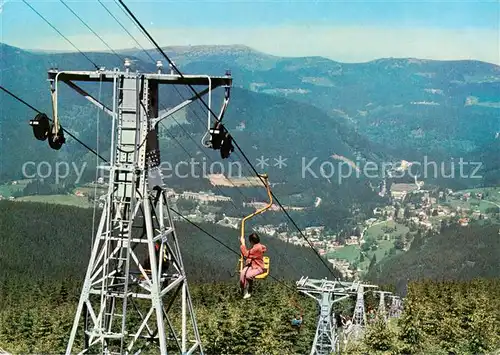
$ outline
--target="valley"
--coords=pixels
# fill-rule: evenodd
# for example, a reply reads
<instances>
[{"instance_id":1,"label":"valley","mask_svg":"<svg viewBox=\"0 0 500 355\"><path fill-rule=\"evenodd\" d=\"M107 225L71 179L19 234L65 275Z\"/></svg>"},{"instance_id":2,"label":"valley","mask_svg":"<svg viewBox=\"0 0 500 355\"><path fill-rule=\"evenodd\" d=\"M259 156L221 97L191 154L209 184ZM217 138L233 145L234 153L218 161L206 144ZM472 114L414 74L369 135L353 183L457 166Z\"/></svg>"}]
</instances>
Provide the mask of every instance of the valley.
<instances>
[{"instance_id":1,"label":"valley","mask_svg":"<svg viewBox=\"0 0 500 355\"><path fill-rule=\"evenodd\" d=\"M352 230L338 232L324 225L307 226L300 232L291 230L284 222L274 222L274 218L264 215L251 224L252 230L269 238L301 247L309 248L308 242L301 237L305 235L320 255L326 258L333 268L339 271L346 280L364 279L374 266L408 252L415 237L439 233L444 227L455 226L461 227L500 224L500 187L479 188L457 191L435 187L433 190L413 189L412 185L407 184L408 192L399 184L397 191L388 190L391 197L389 205L381 205L373 209L366 220L359 220ZM235 215L235 201L230 197L209 191L194 192L190 191L177 192L170 188L167 193L173 208L181 212L193 222L225 227L230 229L239 230L243 215ZM0 190L8 193L0 196L0 200L5 199L15 202L38 202L63 205L69 205L91 209L96 207L98 214L103 209L107 186L102 179L93 183L89 183L76 188L68 194L58 195L30 195L22 196L22 192L30 182L26 180L11 182L0 186ZM266 201L242 202L241 207L250 213L264 206ZM317 209L314 205L301 207L285 206L286 210L300 214ZM280 213L280 208L276 205L270 210L272 214ZM185 222L181 216L173 215L174 221Z\"/></svg>"}]
</instances>

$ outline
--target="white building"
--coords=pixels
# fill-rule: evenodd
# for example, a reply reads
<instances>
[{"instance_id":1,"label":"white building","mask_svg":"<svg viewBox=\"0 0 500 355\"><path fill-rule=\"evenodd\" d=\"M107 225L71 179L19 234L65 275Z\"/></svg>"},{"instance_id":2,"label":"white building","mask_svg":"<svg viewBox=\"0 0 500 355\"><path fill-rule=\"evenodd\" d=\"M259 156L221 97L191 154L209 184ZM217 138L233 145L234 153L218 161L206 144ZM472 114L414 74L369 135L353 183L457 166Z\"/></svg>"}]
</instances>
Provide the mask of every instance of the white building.
<instances>
[{"instance_id":1,"label":"white building","mask_svg":"<svg viewBox=\"0 0 500 355\"><path fill-rule=\"evenodd\" d=\"M227 202L231 201L231 198L226 196L216 195L212 192L198 192L198 193L186 191L181 194L181 198L188 199L197 200L203 202L201 203L216 202Z\"/></svg>"}]
</instances>

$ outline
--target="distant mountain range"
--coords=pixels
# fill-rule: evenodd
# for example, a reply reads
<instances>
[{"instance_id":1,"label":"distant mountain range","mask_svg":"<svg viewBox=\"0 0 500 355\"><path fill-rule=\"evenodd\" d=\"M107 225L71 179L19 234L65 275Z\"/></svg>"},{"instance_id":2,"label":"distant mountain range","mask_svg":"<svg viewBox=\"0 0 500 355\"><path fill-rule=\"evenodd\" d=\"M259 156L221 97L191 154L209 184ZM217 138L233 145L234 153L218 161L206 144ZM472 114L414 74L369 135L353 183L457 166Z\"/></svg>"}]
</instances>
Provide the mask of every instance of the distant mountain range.
<instances>
[{"instance_id":1,"label":"distant mountain range","mask_svg":"<svg viewBox=\"0 0 500 355\"><path fill-rule=\"evenodd\" d=\"M469 159L481 159L489 184L498 182L500 163L494 157L499 154L500 110L500 66L474 61L436 61L412 59L383 59L357 64L346 64L319 57L287 58L268 55L244 46L190 46L186 47L164 47L166 51L183 73L221 75L230 69L234 78L234 88L228 114L225 120L240 144L254 161L265 152L271 159L281 155L288 158L294 172L273 169L274 176L279 180L300 174L300 156L319 157L319 161L328 160L334 154L354 161L421 160L424 156L449 161L450 157ZM51 112L45 71L52 66L72 70L79 69L92 70L90 63L79 53L33 53L5 45L1 45L2 84L23 95L37 106ZM66 90L61 110L68 128L73 128L88 141L95 141L95 110L81 98ZM4 109L1 119L5 122L2 131L2 143L5 148L17 144L13 133L25 141L31 129L14 120L23 111L27 120L31 114L4 94L0 99ZM134 69L153 71L156 65L143 51L128 48L119 54L133 58ZM203 112L196 108L187 110L186 116L190 131L198 142L204 128L199 121ZM95 62L109 68L122 65L116 56L106 53L87 53ZM7 155L2 155L3 175L19 170L19 160ZM26 143L31 147L30 154L54 155L48 150L39 151L40 143L32 140ZM322 184L298 178L292 181L299 187L321 186L320 191L325 190ZM185 145L191 149L196 147L183 131L173 126ZM165 95L164 106L170 106L179 101L177 94ZM169 153L180 158L185 152L175 149ZM163 59L156 51L149 50L154 59ZM88 85L90 91L98 93L97 86Z\"/></svg>"},{"instance_id":2,"label":"distant mountain range","mask_svg":"<svg viewBox=\"0 0 500 355\"><path fill-rule=\"evenodd\" d=\"M320 57L287 58L269 55L241 45L223 46L176 46L162 48L183 72L220 75L229 69L233 74L235 86L259 93L269 94L313 105L338 122L345 123L361 135L382 146L382 150L399 158L420 159L425 155L442 158L480 155L482 151L490 149L500 134L500 66L478 61L438 61L409 58L381 59L359 64L341 63ZM141 59L145 63L151 63L150 57L143 51L135 48L120 51L122 55ZM165 61L156 50L147 50L153 58ZM109 58L105 62L114 61L114 65L118 65L116 58ZM98 53L90 56L99 57Z\"/></svg>"},{"instance_id":3,"label":"distant mountain range","mask_svg":"<svg viewBox=\"0 0 500 355\"><path fill-rule=\"evenodd\" d=\"M477 61L438 61L409 58L381 59L359 64L346 64L319 57L287 58L268 55L244 46L195 46L191 47L164 47L166 51L183 71L215 74L231 68L237 86L256 92L275 95L314 105L332 117L348 123L364 136L390 149L392 153L412 159L417 159L425 155L445 157L473 154L486 148L497 138L500 131L500 66ZM129 50L124 53L148 59L144 52ZM149 51L153 55L158 56L157 52Z\"/></svg>"}]
</instances>

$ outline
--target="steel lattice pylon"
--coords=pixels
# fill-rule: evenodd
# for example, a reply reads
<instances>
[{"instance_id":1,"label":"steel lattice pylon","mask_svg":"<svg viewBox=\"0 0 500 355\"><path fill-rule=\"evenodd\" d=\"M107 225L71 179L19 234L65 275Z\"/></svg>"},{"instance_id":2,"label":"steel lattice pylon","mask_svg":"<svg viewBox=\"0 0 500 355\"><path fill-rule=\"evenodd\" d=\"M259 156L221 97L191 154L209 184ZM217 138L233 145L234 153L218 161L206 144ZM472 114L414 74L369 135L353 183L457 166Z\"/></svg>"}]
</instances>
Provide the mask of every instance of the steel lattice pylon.
<instances>
[{"instance_id":1,"label":"steel lattice pylon","mask_svg":"<svg viewBox=\"0 0 500 355\"><path fill-rule=\"evenodd\" d=\"M339 352L339 339L337 329L338 326L335 321L335 316L332 310L333 304L349 297L358 289L358 283L335 281L331 281L326 279L320 280L310 279L306 277L302 277L297 283L298 291L303 293L313 298L318 302L320 310L316 332L310 355L326 355ZM335 296L341 296L336 299Z\"/></svg>"},{"instance_id":2,"label":"steel lattice pylon","mask_svg":"<svg viewBox=\"0 0 500 355\"><path fill-rule=\"evenodd\" d=\"M353 316L353 321L354 329L353 336L357 338L361 336L363 327L365 326L367 322L365 308L364 298L365 288L373 288L378 286L371 285L359 284L357 291L357 295L355 308Z\"/></svg>"},{"instance_id":3,"label":"steel lattice pylon","mask_svg":"<svg viewBox=\"0 0 500 355\"><path fill-rule=\"evenodd\" d=\"M391 305L389 311L389 317L392 318L397 318L401 316L402 310L402 304L401 299L397 296L390 296L391 300Z\"/></svg>"},{"instance_id":4,"label":"steel lattice pylon","mask_svg":"<svg viewBox=\"0 0 500 355\"><path fill-rule=\"evenodd\" d=\"M367 323L366 322L366 318L364 302L364 285L360 285L357 291L357 296L355 308L353 318L353 324L362 326Z\"/></svg>"},{"instance_id":5,"label":"steel lattice pylon","mask_svg":"<svg viewBox=\"0 0 500 355\"><path fill-rule=\"evenodd\" d=\"M379 295L379 304L378 311L379 317L385 321L387 320L387 316L385 300L385 295L391 295L392 293L393 292L385 291L372 291L375 293Z\"/></svg>"},{"instance_id":6,"label":"steel lattice pylon","mask_svg":"<svg viewBox=\"0 0 500 355\"><path fill-rule=\"evenodd\" d=\"M229 75L218 77L178 75L161 73L161 62L157 73L139 73L129 71L130 62L125 61L126 70L72 71L49 70L49 74L54 100L54 111L57 115L57 85L61 80L109 115L112 121L111 140L111 160L107 170L109 174L108 192L93 246L66 353L70 354L78 351L77 338L83 338L81 353L121 354L138 353L145 347L154 347L164 355L171 351L187 354L197 352L202 353L202 347L175 228L171 217L163 181L159 167L160 162L157 128L158 122L176 112L215 88L222 86L226 88L223 111L227 105L232 80ZM172 109L159 114L159 88L161 84L203 85L207 88ZM72 81L87 81L113 83L113 108L108 108L78 86Z\"/></svg>"}]
</instances>

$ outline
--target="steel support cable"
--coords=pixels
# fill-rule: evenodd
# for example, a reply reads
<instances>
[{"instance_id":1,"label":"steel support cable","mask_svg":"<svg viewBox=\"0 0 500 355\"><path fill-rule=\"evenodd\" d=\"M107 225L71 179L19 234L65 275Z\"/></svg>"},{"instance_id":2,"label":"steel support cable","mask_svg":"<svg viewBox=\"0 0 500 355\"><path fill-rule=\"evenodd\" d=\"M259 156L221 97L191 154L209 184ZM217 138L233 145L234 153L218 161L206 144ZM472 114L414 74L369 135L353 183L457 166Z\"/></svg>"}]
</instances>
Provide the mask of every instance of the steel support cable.
<instances>
[{"instance_id":1,"label":"steel support cable","mask_svg":"<svg viewBox=\"0 0 500 355\"><path fill-rule=\"evenodd\" d=\"M175 64L166 54L137 18L133 13L122 0L116 0L119 1L123 8L127 12L129 16L139 27L143 33L157 49L167 61L171 66L178 74L183 80L185 77L175 65ZM215 114L191 84L186 84L191 90L195 95L199 101L213 116L219 122L217 114Z\"/></svg>"},{"instance_id":2,"label":"steel support cable","mask_svg":"<svg viewBox=\"0 0 500 355\"><path fill-rule=\"evenodd\" d=\"M210 233L177 211L172 208L169 209L187 222L205 234L230 251L236 255L240 256L241 254L240 252L236 251L225 243L220 240ZM294 296L297 292L297 290L291 287L284 282L273 276L273 275L269 274L269 277L283 286L289 291L291 292L292 296L290 297L297 306ZM303 313L302 307L298 306L301 310L301 313Z\"/></svg>"},{"instance_id":3,"label":"steel support cable","mask_svg":"<svg viewBox=\"0 0 500 355\"><path fill-rule=\"evenodd\" d=\"M70 10L87 28L102 42L107 46L110 51L114 54L122 61L124 61L124 58L117 54L100 36L77 14L62 0L59 1ZM99 69L95 63L91 61L88 57L75 46L75 47L78 51L95 65L97 69ZM146 137L141 144L138 146L141 147L146 141ZM62 33L58 31L59 34L65 38L66 38ZM122 152L129 153L131 152L122 151L124 150L119 149ZM102 77L100 82L102 83ZM48 21L49 25L51 24ZM37 10L32 9L35 11Z\"/></svg>"},{"instance_id":4,"label":"steel support cable","mask_svg":"<svg viewBox=\"0 0 500 355\"><path fill-rule=\"evenodd\" d=\"M98 1L105 9L110 15L126 32L129 36L142 50L153 62L155 62L154 58L150 55L148 51L144 49L144 48L136 39L117 18L111 12L100 0ZM206 124L203 121L199 116L196 111L192 110L190 111L195 115L197 119L201 121L203 126ZM247 198L239 188L228 178L230 182L239 192L244 198ZM178 122L174 117L172 117L178 126L194 141L192 138ZM188 155L193 158L187 151L172 135L171 137L175 140ZM175 90L181 99L185 101L184 97L174 85ZM120 8L130 19L130 16L124 9L120 7ZM195 141L195 143L204 153L204 149L202 148ZM209 157L207 153L203 154L213 162L213 160ZM224 195L218 187L217 187L223 196ZM162 123L161 125L168 131ZM133 24L137 27L135 23ZM238 208L235 206L236 210Z\"/></svg>"},{"instance_id":5,"label":"steel support cable","mask_svg":"<svg viewBox=\"0 0 500 355\"><path fill-rule=\"evenodd\" d=\"M174 121L183 131L195 144L212 163L213 159L210 158L207 153L204 153L205 149L200 146L182 126L172 115L172 118ZM248 197L243 193L241 189L236 186L232 180L228 177L226 177L233 187L237 189L238 192L242 195L244 199L248 200ZM278 251L277 252L279 256L279 260L285 259L285 262L295 270L293 271L298 272L294 265L289 261ZM191 109L191 111L198 120L199 120L203 127L205 124L201 118L196 112L196 111ZM171 134L171 136L192 159L194 159L180 143ZM174 85L174 89L175 89L182 100L186 100L183 96ZM224 195L219 187L216 184L216 187L221 194ZM231 202L237 211L239 210L232 200ZM263 214L264 220L269 221L265 214ZM251 231L256 232L253 226ZM245 176L246 180L250 182L250 180ZM259 196L263 194L259 192ZM163 124L161 125L166 129ZM311 266L313 265L308 261Z\"/></svg>"},{"instance_id":6,"label":"steel support cable","mask_svg":"<svg viewBox=\"0 0 500 355\"><path fill-rule=\"evenodd\" d=\"M122 6L133 20L140 28L144 34L157 49L182 79L184 76L162 49L137 18L122 0L118 0ZM284 208L273 192L271 193L280 207L288 218L313 250L322 263L335 278L335 275L332 270L325 261L314 248L312 244L303 233L287 211ZM233 138L233 143L240 152L257 177L258 176L262 183L265 187L265 183L255 168L241 148ZM217 116L206 103L190 83L186 85L191 89L191 91L196 95L200 102L212 115L216 121L219 121Z\"/></svg>"},{"instance_id":7,"label":"steel support cable","mask_svg":"<svg viewBox=\"0 0 500 355\"><path fill-rule=\"evenodd\" d=\"M98 0L100 4L104 7L113 18L128 34L141 48L154 62L154 59L149 54L138 42L130 33L121 23L109 10L102 2ZM112 52L116 54L108 44L102 40L102 38L86 24L84 22L74 11L65 4L63 0L60 0L71 12L85 24L87 28L99 38ZM189 153L176 138L172 135L171 136L191 158L193 158ZM177 124L178 125L179 125L190 138L192 138L176 120L174 119ZM180 92L176 89L177 93L179 94L182 99L184 99ZM233 203L235 202L231 201L236 210L237 206ZM241 194L245 197L246 197L242 192L238 189ZM217 187L218 189L221 193L222 195L222 192L219 187ZM162 123L162 126L166 129L163 125ZM206 155L209 159L208 155Z\"/></svg>"},{"instance_id":8,"label":"steel support cable","mask_svg":"<svg viewBox=\"0 0 500 355\"><path fill-rule=\"evenodd\" d=\"M330 268L312 245L312 244L303 233L296 223L285 209L275 194L271 190L271 193L276 202L289 220L291 221L294 226L303 238L309 245L313 251L320 259L324 266L328 269L331 274L335 277L335 275ZM233 137L233 142L243 157L246 162L250 167L255 175L259 178L264 187L266 185L262 178L241 148ZM199 120L202 121L199 115L198 116L194 110L192 111ZM246 179L250 182L247 176ZM203 123L204 126L204 122Z\"/></svg>"},{"instance_id":9,"label":"steel support cable","mask_svg":"<svg viewBox=\"0 0 500 355\"><path fill-rule=\"evenodd\" d=\"M183 131L195 144L212 163L215 162L208 155L205 151L205 149L199 145L197 141L195 141L176 119L172 115L172 118L174 121ZM226 177L231 184L242 196L246 200L250 199L242 191L239 187L236 186L232 180L228 177ZM298 273L298 272L294 265L284 257L281 253L277 251L279 256L279 260L285 259L286 263L294 269L294 271ZM204 128L205 124L198 114L194 110L190 110L201 123ZM180 143L169 132L169 134L181 147L192 159L194 159ZM185 99L174 85L174 89L175 89L182 100L186 100ZM238 211L238 207L237 207L232 200L231 202L235 208L236 212ZM224 195L219 187L215 185L218 191L223 195ZM264 220L269 221L265 214L263 214ZM251 227L253 232L256 232L254 228ZM250 182L250 180L245 176L246 180ZM167 128L160 122L165 129ZM259 195L263 195L259 191ZM313 265L308 261L311 266Z\"/></svg>"},{"instance_id":10,"label":"steel support cable","mask_svg":"<svg viewBox=\"0 0 500 355\"><path fill-rule=\"evenodd\" d=\"M236 188L245 199L248 199L248 197L244 195L240 188L238 188L230 178L227 178L230 183ZM202 125L204 127L205 124L202 118L193 110L190 110ZM297 271L295 268L292 263L291 263L285 258L285 259L289 266L290 264L296 273ZM184 99L181 93L176 89L179 96L183 99ZM245 176L246 180L252 185L251 181L249 179L247 176ZM263 216L266 221L268 221L268 220L265 214ZM262 196L262 192L259 192L259 195ZM277 253L280 255L280 260L282 257L280 253ZM181 125L174 119L179 126ZM182 128L184 127L180 127L185 131L183 132L187 132ZM251 229L255 232L253 228ZM310 262L308 263L312 266ZM248 171L248 166L247 169Z\"/></svg>"},{"instance_id":11,"label":"steel support cable","mask_svg":"<svg viewBox=\"0 0 500 355\"><path fill-rule=\"evenodd\" d=\"M61 129L72 138L101 159L105 162L109 162L106 159L99 154L93 149L79 139L73 134L67 130L63 128ZM4 87L0 85L0 89L28 107L32 109L34 111L41 114L42 112L22 99L18 96L14 94ZM52 121L52 119L48 117L49 120Z\"/></svg>"},{"instance_id":12,"label":"steel support cable","mask_svg":"<svg viewBox=\"0 0 500 355\"><path fill-rule=\"evenodd\" d=\"M127 29L116 16L114 16L112 12L109 9L101 0L97 0L101 5L108 13L120 26L132 39L139 47L139 48L143 50L146 54L155 64L155 60L144 48L135 38Z\"/></svg>"},{"instance_id":13,"label":"steel support cable","mask_svg":"<svg viewBox=\"0 0 500 355\"><path fill-rule=\"evenodd\" d=\"M109 14L120 26L129 36L141 49L153 62L157 62L155 60L149 53L126 28L112 13L100 0L97 0ZM195 143L204 153L205 149L202 149L199 145L186 131L176 119L172 116L175 122ZM171 134L171 136L181 147L191 158L193 158L181 144ZM228 178L231 184L239 191L242 196L246 198L246 197L238 187ZM174 85L174 88L181 99L185 101L184 97ZM194 110L190 111L202 122L204 127L205 124ZM203 154L213 162L213 160L209 157L207 153ZM160 123L167 132L168 132L167 128L161 123ZM217 187L220 192L222 195L221 189ZM123 13L130 17L126 12ZM120 6L120 9L124 10ZM161 107L164 109L166 107Z\"/></svg>"},{"instance_id":14,"label":"steel support cable","mask_svg":"<svg viewBox=\"0 0 500 355\"><path fill-rule=\"evenodd\" d=\"M93 61L72 42L63 34L42 15L25 0L21 0L29 7L43 20L53 29L62 37L74 48L81 54L89 61L93 64L96 69L99 70L99 66Z\"/></svg>"},{"instance_id":15,"label":"steel support cable","mask_svg":"<svg viewBox=\"0 0 500 355\"><path fill-rule=\"evenodd\" d=\"M285 260L288 264L289 265L294 269L294 271L298 273L298 271L295 267L293 263L290 263L285 257ZM245 175L246 180L248 181L251 186L252 183L249 178ZM314 268L314 265L307 259L308 264ZM259 195L262 196L262 194L263 193L259 192ZM264 215L264 219L265 218L267 222L268 220ZM248 169L248 167L246 167L247 171L249 171L251 173ZM266 196L265 196L266 198L268 197Z\"/></svg>"},{"instance_id":16,"label":"steel support cable","mask_svg":"<svg viewBox=\"0 0 500 355\"><path fill-rule=\"evenodd\" d=\"M176 139L174 135L169 132L162 124L167 133L184 151L190 158L195 159L180 142ZM238 208L235 203L231 200L231 204L232 204L236 212L238 212ZM289 266L290 265L297 272L295 268L292 263L290 263L285 257L285 260ZM224 195L221 189L217 186L215 186L221 195ZM241 193L244 198L248 199L248 197L244 195L242 191L239 189L237 190ZM283 258L282 254L277 251L281 261L282 258L283 260ZM256 232L254 228L253 227L251 231ZM197 144L199 143L197 142L193 139L196 145ZM179 125L180 125L177 121L175 122ZM210 159L208 155L206 156Z\"/></svg>"},{"instance_id":17,"label":"steel support cable","mask_svg":"<svg viewBox=\"0 0 500 355\"><path fill-rule=\"evenodd\" d=\"M168 129L164 126L162 122L160 122L160 125L164 128L166 133L176 142L191 159L195 159L194 158L188 151L177 139L172 133L170 133ZM178 122L174 117L172 117L178 126L192 139L192 138L188 133ZM232 200L231 199L231 202L237 212L238 208ZM216 187L221 195L224 195L221 190L217 185ZM199 147L198 143L193 139L194 143L203 151L205 150L200 147ZM141 104L147 115L147 111L142 103ZM210 158L205 152L204 154L210 159ZM240 192L244 197L246 197L241 191Z\"/></svg>"},{"instance_id":18,"label":"steel support cable","mask_svg":"<svg viewBox=\"0 0 500 355\"><path fill-rule=\"evenodd\" d=\"M140 22L124 3L122 0L118 0L125 10L129 13L130 17L134 20L143 32L170 64L183 79L184 76L147 31ZM280 207L312 249L332 275L335 276L330 268L308 240L277 198L273 192L271 192L276 201ZM65 36L47 20L43 16L24 0L23 1L27 5L64 38L80 53L85 57L98 69L100 68L86 55L81 51ZM256 175L260 179L264 186L266 185L248 158L234 139L233 142L245 159ZM215 119L218 121L217 116L205 102L195 89L189 83L188 86L193 92L204 106L208 109ZM82 142L79 142L84 145L89 149L91 149ZM67 133L71 136L76 139L76 138L68 132ZM92 151L97 155L97 152ZM106 161L105 158L100 158Z\"/></svg>"},{"instance_id":19,"label":"steel support cable","mask_svg":"<svg viewBox=\"0 0 500 355\"><path fill-rule=\"evenodd\" d=\"M191 159L195 159L194 158L188 151L177 139L173 134L169 132L167 128L161 123L160 123L163 127L167 133L183 150ZM217 185L216 187L221 195L224 195L221 190ZM234 206L237 211L238 208L235 203L231 200L232 205ZM201 167L200 168L201 170Z\"/></svg>"},{"instance_id":20,"label":"steel support cable","mask_svg":"<svg viewBox=\"0 0 500 355\"><path fill-rule=\"evenodd\" d=\"M195 159L187 150L174 136L174 135L169 132L164 126L160 121L160 123L164 128L171 138L175 140L178 145L184 150L190 158ZM278 255L280 260L284 259L287 264L292 267L292 268L297 274L298 272L294 265L289 261L277 250ZM181 126L179 122L172 117L177 125L189 136L198 147L204 151L204 149L199 146L198 142L191 137L185 129ZM248 197L228 178L231 183L239 192L244 198L248 200ZM235 203L231 199L231 204L233 205L236 212L238 212L238 208ZM221 189L216 185L215 186L221 195L225 195L224 194ZM204 154L213 162L213 161L205 152ZM256 232L253 226L251 231ZM263 216L267 221L267 219L264 213Z\"/></svg>"},{"instance_id":21,"label":"steel support cable","mask_svg":"<svg viewBox=\"0 0 500 355\"><path fill-rule=\"evenodd\" d=\"M205 152L206 148L207 147L201 147L198 142L191 137L184 127L172 116L172 118L174 121L179 127L195 144L212 163L214 163L214 160ZM240 188L236 186L232 180L228 177L226 177L227 179L236 190L241 194L243 198L248 199L248 196L245 195ZM215 185L217 189L221 192L222 195L224 195L221 190L217 185ZM192 112L196 115L194 111ZM202 120L203 126L204 124ZM193 158L192 155L191 158Z\"/></svg>"},{"instance_id":22,"label":"steel support cable","mask_svg":"<svg viewBox=\"0 0 500 355\"><path fill-rule=\"evenodd\" d=\"M236 186L232 180L228 177L226 177L233 187L236 188L239 193L248 201L248 197L244 194L240 188ZM179 127L193 140L198 147L203 151L206 150L199 146L198 142L196 142L178 122L174 117L172 117ZM205 123L201 117L196 113L196 111L191 109L191 111L198 120L203 125L201 126L205 127ZM174 87L175 88L178 94L181 98L181 99L185 100L181 93ZM207 155L209 154L204 153L207 158L209 158L213 163L213 160ZM247 176L245 176L246 180L251 184L251 182ZM267 219L264 213L263 217L267 220ZM258 194L262 196L262 192L258 192L260 193Z\"/></svg>"},{"instance_id":23,"label":"steel support cable","mask_svg":"<svg viewBox=\"0 0 500 355\"><path fill-rule=\"evenodd\" d=\"M154 63L155 60L149 53L136 39L126 28L111 12L100 0L98 1L110 15L126 32L131 38L141 49ZM205 149L201 148L198 143L194 140L174 117L172 116L176 124L185 132L188 137L193 140L198 147L204 152ZM191 158L193 158L187 151L178 141L174 136L169 133L169 134L181 147ZM239 192L244 198L247 198L239 188L228 178L230 182ZM185 101L186 100L176 87L174 85L174 88L181 99ZM191 110L192 113L202 122L203 126L205 125L203 121L195 111ZM210 158L207 153L203 154L213 162L213 159ZM163 128L168 132L167 128L160 122ZM224 195L218 186L217 187L221 194ZM130 17L126 12L123 13ZM165 110L165 107L161 107ZM236 205L232 204L237 208ZM122 11L124 11L121 7Z\"/></svg>"},{"instance_id":24,"label":"steel support cable","mask_svg":"<svg viewBox=\"0 0 500 355\"><path fill-rule=\"evenodd\" d=\"M240 256L241 253L235 250L220 240L204 229L194 222L190 220L179 212L172 208L169 209L187 222L192 225L205 234L235 254L239 256ZM275 277L269 274L269 275L272 279L286 287L286 288L294 292L297 291L291 288L282 281Z\"/></svg>"},{"instance_id":25,"label":"steel support cable","mask_svg":"<svg viewBox=\"0 0 500 355\"><path fill-rule=\"evenodd\" d=\"M102 37L97 34L77 13L64 2L64 0L60 0L60 1L77 19L88 29L109 49L113 54L119 58L122 63L124 59L118 54L104 41Z\"/></svg>"},{"instance_id":26,"label":"steel support cable","mask_svg":"<svg viewBox=\"0 0 500 355\"><path fill-rule=\"evenodd\" d=\"M198 142L195 141L173 116L172 117L175 122L192 141L196 144L198 148L200 148L203 153L204 151L205 149L199 146ZM228 176L227 178L229 182L230 182L232 186L236 188L239 193L244 197L244 199L248 200L248 198L234 183ZM282 254L278 251L279 260L285 259L286 263L293 268L295 272L298 272L292 263L282 256ZM190 110L198 120L199 120L203 127L205 124L199 115L194 110ZM185 100L182 94L178 91L176 87L174 86L178 94L182 100ZM207 153L203 154L212 162L214 161L209 157ZM216 187L222 195L224 195L221 190L217 185ZM265 214L263 214L264 220L269 221ZM239 210L234 203L233 203L236 211ZM249 178L245 176L246 180L250 182ZM252 231L256 232L254 228L252 226ZM188 154L192 159L193 157L189 153ZM263 195L259 191L259 195ZM183 148L185 152L187 150ZM312 266L310 262L308 263Z\"/></svg>"},{"instance_id":27,"label":"steel support cable","mask_svg":"<svg viewBox=\"0 0 500 355\"><path fill-rule=\"evenodd\" d=\"M287 217L298 231L302 237L309 245L313 251L317 256L323 264L334 277L337 278L332 269L328 265L318 252L313 246L311 242L308 239L303 233L296 223L292 218L288 212L284 207L275 194L271 190L271 194L275 200ZM259 178L264 185L265 183L258 173L257 171L248 158L234 139L233 142L240 152L245 160L258 178Z\"/></svg>"},{"instance_id":28,"label":"steel support cable","mask_svg":"<svg viewBox=\"0 0 500 355\"><path fill-rule=\"evenodd\" d=\"M73 10L62 0L59 1L78 18L102 43L104 43L107 48L123 62L124 58L122 57L113 50L108 44L108 43L103 40L87 23ZM146 137L139 146L140 148L146 141ZM132 152L127 152L120 149L118 150L125 153L130 153ZM102 84L102 79L101 77L100 83ZM144 105L142 105L145 110ZM98 89L101 90L101 88Z\"/></svg>"}]
</instances>

